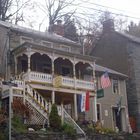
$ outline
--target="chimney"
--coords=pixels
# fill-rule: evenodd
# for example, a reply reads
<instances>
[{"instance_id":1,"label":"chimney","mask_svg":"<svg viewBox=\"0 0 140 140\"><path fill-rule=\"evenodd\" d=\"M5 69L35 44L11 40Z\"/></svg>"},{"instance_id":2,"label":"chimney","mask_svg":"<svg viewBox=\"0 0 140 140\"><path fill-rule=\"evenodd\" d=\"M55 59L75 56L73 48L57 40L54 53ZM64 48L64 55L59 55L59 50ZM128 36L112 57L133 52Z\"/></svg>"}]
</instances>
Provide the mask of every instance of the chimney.
<instances>
[{"instance_id":1,"label":"chimney","mask_svg":"<svg viewBox=\"0 0 140 140\"><path fill-rule=\"evenodd\" d=\"M62 20L57 20L57 24L54 24L49 27L49 31L57 34L61 36L64 36L64 27L62 23Z\"/></svg>"},{"instance_id":2,"label":"chimney","mask_svg":"<svg viewBox=\"0 0 140 140\"><path fill-rule=\"evenodd\" d=\"M103 24L103 31L104 33L112 31L114 31L114 20L112 19L108 19L104 21Z\"/></svg>"}]
</instances>

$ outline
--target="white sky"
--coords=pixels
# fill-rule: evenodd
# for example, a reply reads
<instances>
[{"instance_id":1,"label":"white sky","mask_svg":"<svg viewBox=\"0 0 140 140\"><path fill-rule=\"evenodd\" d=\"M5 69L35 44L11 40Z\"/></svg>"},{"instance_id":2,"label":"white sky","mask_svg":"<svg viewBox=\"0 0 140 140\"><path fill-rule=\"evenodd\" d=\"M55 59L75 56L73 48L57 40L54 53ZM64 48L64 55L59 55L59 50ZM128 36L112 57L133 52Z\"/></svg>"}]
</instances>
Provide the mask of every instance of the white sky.
<instances>
[{"instance_id":1,"label":"white sky","mask_svg":"<svg viewBox=\"0 0 140 140\"><path fill-rule=\"evenodd\" d=\"M127 11L124 13L139 17L140 19L140 0L93 0L94 1L99 4L106 6L112 7L120 10ZM91 1L93 1L91 0L89 0Z\"/></svg>"},{"instance_id":2,"label":"white sky","mask_svg":"<svg viewBox=\"0 0 140 140\"><path fill-rule=\"evenodd\" d=\"M140 0L75 0L75 4L79 3L79 5L77 6L74 5L70 8L73 9L77 9L76 13L82 13L77 15L79 16L83 16L80 14L84 13L85 14L83 18L91 17L95 18L95 11L94 9L97 9L105 11L109 11L113 13L117 13L122 15L126 15L131 16L126 19L129 21L133 21L132 20L137 23L140 21L140 6ZM28 16L29 23L31 20L34 28L38 30L39 28L40 23L44 20L44 23L41 24L40 29L41 30L43 31L46 27L48 23L48 22L45 17L44 13L38 9L39 10L34 11L34 13L32 12L27 11L26 13ZM103 7L95 5L93 4L98 4L104 6L108 6L106 7ZM130 17L134 17L139 18L139 19L131 18ZM40 0L41 4L44 0ZM106 8L108 7L112 7L113 9L109 8ZM37 1L39 0L35 0L33 1ZM70 9L68 8L67 8L68 10ZM122 16L119 17L122 18ZM114 9L116 9L119 9L117 10ZM92 15L93 13L94 15Z\"/></svg>"}]
</instances>

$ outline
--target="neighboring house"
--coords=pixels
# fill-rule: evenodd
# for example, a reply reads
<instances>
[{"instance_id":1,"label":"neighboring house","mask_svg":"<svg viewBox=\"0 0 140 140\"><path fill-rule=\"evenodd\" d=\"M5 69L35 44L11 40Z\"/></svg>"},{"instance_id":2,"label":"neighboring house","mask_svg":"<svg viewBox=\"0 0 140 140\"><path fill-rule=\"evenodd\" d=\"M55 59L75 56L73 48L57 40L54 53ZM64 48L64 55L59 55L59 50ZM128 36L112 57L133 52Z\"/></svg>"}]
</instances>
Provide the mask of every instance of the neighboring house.
<instances>
[{"instance_id":1,"label":"neighboring house","mask_svg":"<svg viewBox=\"0 0 140 140\"><path fill-rule=\"evenodd\" d=\"M13 100L19 98L23 99L24 103L28 105L34 112L31 120L26 120L26 123L33 124L43 124L48 117L50 110L51 104L57 104L58 106L59 113L64 121L68 120L74 125L78 132L84 133L77 125L74 121L80 118L80 112L78 114L77 100L77 96L84 94L88 91L90 94L90 107L89 111L85 113L81 113L84 114L82 119L97 121L97 103L95 91L96 91L95 83L95 67L97 67L97 76L103 73L106 68L95 66L95 60L97 59L90 56L80 55L81 46L73 41L52 33L45 33L17 26L4 22L0 21L0 38L1 46L0 44L1 75L3 79L7 81L11 80L19 86L15 87L10 85L2 85L2 97L4 104L8 104L8 97L12 94ZM127 104L125 96L125 82L126 76L120 73L113 71L109 70L109 73L115 78L117 77L120 81L120 91L119 95L122 96L122 100L121 113L123 117L122 120L127 120ZM102 114L100 120L101 118L102 123L104 119L104 126L114 128L117 124L110 123L107 124L112 116L110 116L111 111L115 116L115 111L109 109L109 107L104 104L102 100L105 99L106 102L106 95L105 97L99 100L102 106L103 113L105 110L107 115L108 110L108 117ZM119 96L113 95L114 99L110 102L112 107L116 108L116 102L118 102ZM105 92L106 94L109 90L112 94L112 88L108 88ZM120 130L127 131L129 130L123 126ZM128 125L128 121L124 122L126 127ZM88 70L90 66L90 73ZM125 111L126 115L123 114Z\"/></svg>"},{"instance_id":2,"label":"neighboring house","mask_svg":"<svg viewBox=\"0 0 140 140\"><path fill-rule=\"evenodd\" d=\"M127 87L127 91L128 105L129 113L131 124L133 131L140 131L140 82L140 38L137 38L133 36L123 33L118 32L114 30L113 21L109 20L104 23L103 28L103 32L98 42L93 49L91 53L92 56L99 57L98 64L115 70L124 74L128 76Z\"/></svg>"},{"instance_id":3,"label":"neighboring house","mask_svg":"<svg viewBox=\"0 0 140 140\"><path fill-rule=\"evenodd\" d=\"M97 101L97 120L101 121L104 128L113 128L114 130L117 128L121 131L128 131L130 132L131 130L129 122L128 111L127 99L126 90L126 82L127 76L125 75L110 69L97 65L96 64L96 69L97 87L97 98L103 92L104 93L104 97L98 98ZM108 71L111 83L111 86L102 90L101 89L101 80L100 78L104 71ZM98 94L99 92L99 95Z\"/></svg>"}]
</instances>

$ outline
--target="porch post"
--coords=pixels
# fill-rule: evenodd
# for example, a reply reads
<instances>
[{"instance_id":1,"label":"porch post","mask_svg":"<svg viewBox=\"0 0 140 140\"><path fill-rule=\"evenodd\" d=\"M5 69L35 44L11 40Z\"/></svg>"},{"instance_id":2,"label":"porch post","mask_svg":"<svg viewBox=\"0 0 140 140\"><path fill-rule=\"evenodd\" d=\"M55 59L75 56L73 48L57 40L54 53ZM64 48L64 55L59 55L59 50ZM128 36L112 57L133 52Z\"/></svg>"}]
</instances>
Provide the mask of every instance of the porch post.
<instances>
[{"instance_id":1,"label":"porch post","mask_svg":"<svg viewBox=\"0 0 140 140\"><path fill-rule=\"evenodd\" d=\"M52 104L55 104L55 91L53 89L52 94Z\"/></svg>"},{"instance_id":2,"label":"porch post","mask_svg":"<svg viewBox=\"0 0 140 140\"><path fill-rule=\"evenodd\" d=\"M31 71L30 66L31 61L30 58L31 56L29 52L27 56L28 56L28 72L30 72Z\"/></svg>"},{"instance_id":3,"label":"porch post","mask_svg":"<svg viewBox=\"0 0 140 140\"><path fill-rule=\"evenodd\" d=\"M74 97L74 108L75 120L78 120L77 105L77 94L75 92ZM73 73L74 83L74 87L76 91L76 79L75 66L75 59L74 57L73 68Z\"/></svg>"},{"instance_id":4,"label":"porch post","mask_svg":"<svg viewBox=\"0 0 140 140\"><path fill-rule=\"evenodd\" d=\"M94 105L95 115L94 119L96 123L97 121L97 96L95 94L94 99Z\"/></svg>"},{"instance_id":5,"label":"porch post","mask_svg":"<svg viewBox=\"0 0 140 140\"><path fill-rule=\"evenodd\" d=\"M94 108L95 112L94 110L95 116L94 118L96 123L97 119L97 95L95 94L97 94L96 90L97 92L96 86L96 82L95 69L95 62L94 60L93 67L93 78L94 86L95 90L94 88L95 93L94 100Z\"/></svg>"},{"instance_id":6,"label":"porch post","mask_svg":"<svg viewBox=\"0 0 140 140\"><path fill-rule=\"evenodd\" d=\"M77 106L77 94L74 94L74 110L75 116L75 120L79 120L78 119Z\"/></svg>"},{"instance_id":7,"label":"porch post","mask_svg":"<svg viewBox=\"0 0 140 140\"><path fill-rule=\"evenodd\" d=\"M15 65L15 76L17 73L17 59L18 58L14 57Z\"/></svg>"}]
</instances>

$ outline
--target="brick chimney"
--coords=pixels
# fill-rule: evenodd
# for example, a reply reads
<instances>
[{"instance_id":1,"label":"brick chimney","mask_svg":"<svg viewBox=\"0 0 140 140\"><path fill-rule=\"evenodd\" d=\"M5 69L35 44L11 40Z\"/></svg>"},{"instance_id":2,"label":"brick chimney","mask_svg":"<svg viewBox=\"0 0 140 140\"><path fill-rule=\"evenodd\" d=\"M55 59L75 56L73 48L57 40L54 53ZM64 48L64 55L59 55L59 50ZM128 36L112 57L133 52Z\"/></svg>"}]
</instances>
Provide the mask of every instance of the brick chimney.
<instances>
[{"instance_id":1,"label":"brick chimney","mask_svg":"<svg viewBox=\"0 0 140 140\"><path fill-rule=\"evenodd\" d=\"M64 36L64 27L62 23L62 20L57 20L57 24L54 24L49 27L49 31L57 34L61 36Z\"/></svg>"},{"instance_id":2,"label":"brick chimney","mask_svg":"<svg viewBox=\"0 0 140 140\"><path fill-rule=\"evenodd\" d=\"M116 30L114 28L114 20L112 19L107 19L109 20L105 20L103 23L103 31L104 33Z\"/></svg>"}]
</instances>

